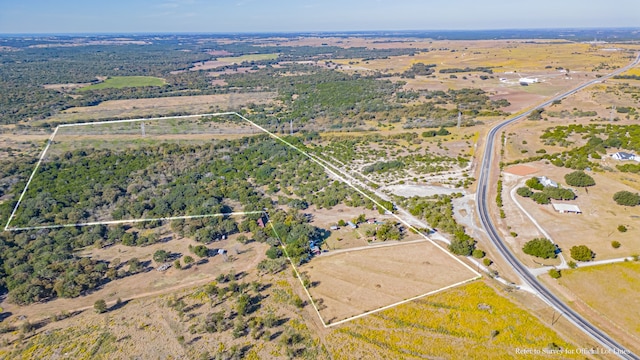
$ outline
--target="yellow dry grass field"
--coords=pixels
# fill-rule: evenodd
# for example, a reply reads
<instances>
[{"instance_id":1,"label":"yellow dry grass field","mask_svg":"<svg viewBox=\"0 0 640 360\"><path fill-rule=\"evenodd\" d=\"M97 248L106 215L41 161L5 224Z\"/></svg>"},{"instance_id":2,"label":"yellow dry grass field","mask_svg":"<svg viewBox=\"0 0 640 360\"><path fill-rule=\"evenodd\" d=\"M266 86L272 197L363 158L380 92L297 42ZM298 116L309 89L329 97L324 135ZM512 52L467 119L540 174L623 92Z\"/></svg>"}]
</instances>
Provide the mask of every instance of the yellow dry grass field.
<instances>
[{"instance_id":1,"label":"yellow dry grass field","mask_svg":"<svg viewBox=\"0 0 640 360\"><path fill-rule=\"evenodd\" d=\"M623 262L621 263L595 266L563 271L562 276L558 281L563 286L570 290L572 294L576 296L608 321L613 323L631 336L637 350L640 349L640 322L638 322L638 314L640 314L640 299L637 295L640 291L640 262Z\"/></svg>"},{"instance_id":2,"label":"yellow dry grass field","mask_svg":"<svg viewBox=\"0 0 640 360\"><path fill-rule=\"evenodd\" d=\"M342 325L327 336L327 347L334 359L352 359L356 358L377 359L509 359L520 358L529 359L538 358L559 359L586 358L574 352L581 346L569 343L535 317L520 308L480 280L412 302ZM540 352L536 355L525 355L517 353L518 349L527 349ZM550 350L553 346L560 351L554 354Z\"/></svg>"},{"instance_id":3,"label":"yellow dry grass field","mask_svg":"<svg viewBox=\"0 0 640 360\"><path fill-rule=\"evenodd\" d=\"M299 270L307 273L312 285L309 290L312 296L320 305L320 311L325 323L332 323L410 298L424 294L457 283L470 279L475 276L470 270L454 260L430 243L422 242L359 250L324 253L307 264L300 267Z\"/></svg>"},{"instance_id":4,"label":"yellow dry grass field","mask_svg":"<svg viewBox=\"0 0 640 360\"><path fill-rule=\"evenodd\" d=\"M612 198L614 193L624 190L636 192L636 190L618 181L609 173L589 173L596 180L596 185L587 190L580 188L574 190L577 196L576 200L565 202L578 205L583 214L561 214L554 211L551 205L539 205L530 199L518 197L519 202L550 235L553 239L564 251L565 257L570 260L569 249L576 245L586 245L596 253L596 260L625 257L634 254L640 246L639 228L637 219L640 218L640 208L636 207L631 208L617 205ZM546 176L567 188L563 176L573 170L561 168L542 162L536 162L529 164L540 169L534 176ZM624 225L628 228L628 232L619 232L616 228L620 225ZM615 240L623 245L617 249L613 248L610 243ZM503 198L507 197L511 187L505 187ZM513 213L509 211L506 219L508 224L510 217Z\"/></svg>"},{"instance_id":5,"label":"yellow dry grass field","mask_svg":"<svg viewBox=\"0 0 640 360\"><path fill-rule=\"evenodd\" d=\"M177 112L192 113L206 113L229 109L230 106L239 106L251 103L262 104L271 102L275 97L276 93L260 92L262 93L206 95L142 99L120 100L112 100L104 102L96 106L70 108L46 120L47 121L55 121L63 123L89 119L121 118L132 117L143 117L148 115L161 116Z\"/></svg>"}]
</instances>

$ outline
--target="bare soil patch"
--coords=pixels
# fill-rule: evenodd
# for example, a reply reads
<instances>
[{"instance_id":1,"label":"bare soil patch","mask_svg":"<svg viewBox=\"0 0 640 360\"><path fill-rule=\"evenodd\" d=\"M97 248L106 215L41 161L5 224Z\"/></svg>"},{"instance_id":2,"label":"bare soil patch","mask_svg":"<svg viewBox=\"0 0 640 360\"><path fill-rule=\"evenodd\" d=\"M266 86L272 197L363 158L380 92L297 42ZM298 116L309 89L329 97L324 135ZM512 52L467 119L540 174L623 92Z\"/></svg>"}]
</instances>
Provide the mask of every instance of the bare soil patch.
<instances>
[{"instance_id":1,"label":"bare soil patch","mask_svg":"<svg viewBox=\"0 0 640 360\"><path fill-rule=\"evenodd\" d=\"M471 271L445 254L430 242L421 242L387 247L382 247L357 251L348 251L335 255L319 257L300 267L300 271L307 272L313 285L310 289L310 293L321 305L320 312L326 323L334 322L442 288L449 285L469 279L473 276Z\"/></svg>"},{"instance_id":2,"label":"bare soil patch","mask_svg":"<svg viewBox=\"0 0 640 360\"><path fill-rule=\"evenodd\" d=\"M524 176L532 174L537 172L538 170L537 168L527 165L514 165L516 166L511 166L505 169L504 171L512 174L520 176Z\"/></svg>"}]
</instances>

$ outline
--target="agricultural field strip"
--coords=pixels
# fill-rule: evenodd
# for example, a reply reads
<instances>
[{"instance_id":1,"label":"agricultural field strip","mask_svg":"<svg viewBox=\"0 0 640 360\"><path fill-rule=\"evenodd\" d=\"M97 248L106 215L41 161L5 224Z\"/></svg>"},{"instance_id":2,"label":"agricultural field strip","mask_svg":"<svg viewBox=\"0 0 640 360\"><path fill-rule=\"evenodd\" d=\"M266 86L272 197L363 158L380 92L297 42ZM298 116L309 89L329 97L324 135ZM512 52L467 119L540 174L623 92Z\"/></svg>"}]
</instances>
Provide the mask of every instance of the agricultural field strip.
<instances>
[{"instance_id":1,"label":"agricultural field strip","mask_svg":"<svg viewBox=\"0 0 640 360\"><path fill-rule=\"evenodd\" d=\"M193 217L181 217L153 219L143 219L116 221L109 221L85 223L58 225L43 226L23 228L10 228L9 225L22 201L27 190L42 162L59 129L63 127L71 127L120 123L127 123L145 121L173 119L202 117L205 116L220 116L237 114L233 112L224 112L220 113L213 113L192 115L188 115L165 117L143 118L106 121L91 122L64 124L58 125L54 130L41 154L35 167L28 180L26 185L21 194L4 228L4 231L17 231L39 229L48 229L65 227L86 226L94 225L128 223L161 220L188 219ZM210 214L205 216L199 215L194 217L200 217L222 216L222 214Z\"/></svg>"}]
</instances>

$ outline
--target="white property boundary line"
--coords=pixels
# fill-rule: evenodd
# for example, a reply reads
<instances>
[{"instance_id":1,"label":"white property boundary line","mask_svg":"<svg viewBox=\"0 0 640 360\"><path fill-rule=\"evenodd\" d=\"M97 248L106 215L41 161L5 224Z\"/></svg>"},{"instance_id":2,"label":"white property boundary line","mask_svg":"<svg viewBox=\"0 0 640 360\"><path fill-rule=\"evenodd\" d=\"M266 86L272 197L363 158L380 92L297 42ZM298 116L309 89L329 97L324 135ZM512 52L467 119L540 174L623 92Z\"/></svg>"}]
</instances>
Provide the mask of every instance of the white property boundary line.
<instances>
[{"instance_id":1,"label":"white property boundary line","mask_svg":"<svg viewBox=\"0 0 640 360\"><path fill-rule=\"evenodd\" d=\"M30 184L41 164L59 129L63 127L72 127L94 125L99 125L115 123L125 123L160 120L188 118L211 116L238 115L234 112L223 112L221 113L212 113L193 115L188 115L164 117L144 118L103 121L63 124L59 125L55 128L39 158L37 163L26 184L4 228L4 231L18 231L40 229L49 229L67 227L101 225L143 222L161 220L170 220L222 216L221 214L214 214L191 216L184 216L167 218L139 219L115 221L91 222L75 224L57 225L15 228L10 228L9 226Z\"/></svg>"},{"instance_id":2,"label":"white property boundary line","mask_svg":"<svg viewBox=\"0 0 640 360\"><path fill-rule=\"evenodd\" d=\"M284 249L285 253L305 292L325 328L331 327L381 311L442 291L479 279L483 276L467 264L452 254L400 217L392 212L342 176L331 169L313 156L236 112L222 112L220 113L212 113L192 115L148 118L129 119L108 121L89 122L58 125L49 139L15 207L5 227L5 231L11 231L67 227L143 222L148 221L182 219L223 216L228 214L214 214L172 217L153 219L140 219L94 222L78 224L55 225L23 228L9 228L10 223L44 157L57 133L59 128L117 123L126 123L157 120L204 117L205 116L217 116L234 115L242 119L268 135L300 153L308 159L320 166L327 172L346 184L380 208L389 212L394 217L410 229L419 234L441 251L462 265L475 275L472 278L414 297L367 312L347 318L331 324L326 324L302 279L274 227L270 225ZM245 213L229 213L240 215L254 213L264 213L264 211Z\"/></svg>"}]
</instances>

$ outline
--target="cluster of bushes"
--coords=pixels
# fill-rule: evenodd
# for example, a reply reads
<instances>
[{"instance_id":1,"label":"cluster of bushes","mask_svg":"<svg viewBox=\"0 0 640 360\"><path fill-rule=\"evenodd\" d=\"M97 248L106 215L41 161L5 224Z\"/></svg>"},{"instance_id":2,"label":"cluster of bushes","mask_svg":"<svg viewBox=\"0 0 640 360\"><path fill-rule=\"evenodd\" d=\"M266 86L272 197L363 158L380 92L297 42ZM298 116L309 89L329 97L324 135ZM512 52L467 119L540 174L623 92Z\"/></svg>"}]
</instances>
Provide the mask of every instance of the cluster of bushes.
<instances>
[{"instance_id":1,"label":"cluster of bushes","mask_svg":"<svg viewBox=\"0 0 640 360\"><path fill-rule=\"evenodd\" d=\"M572 200L576 198L576 195L569 189L557 187L547 186L542 185L537 177L533 177L525 182L526 187L521 187L516 190L516 193L521 196L530 198L538 204L549 204L551 199L558 200ZM538 191L532 191L534 190L540 190Z\"/></svg>"},{"instance_id":2,"label":"cluster of bushes","mask_svg":"<svg viewBox=\"0 0 640 360\"><path fill-rule=\"evenodd\" d=\"M629 206L635 206L640 205L640 194L627 191L620 191L613 194L613 199L618 205Z\"/></svg>"}]
</instances>

